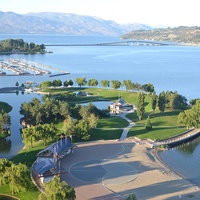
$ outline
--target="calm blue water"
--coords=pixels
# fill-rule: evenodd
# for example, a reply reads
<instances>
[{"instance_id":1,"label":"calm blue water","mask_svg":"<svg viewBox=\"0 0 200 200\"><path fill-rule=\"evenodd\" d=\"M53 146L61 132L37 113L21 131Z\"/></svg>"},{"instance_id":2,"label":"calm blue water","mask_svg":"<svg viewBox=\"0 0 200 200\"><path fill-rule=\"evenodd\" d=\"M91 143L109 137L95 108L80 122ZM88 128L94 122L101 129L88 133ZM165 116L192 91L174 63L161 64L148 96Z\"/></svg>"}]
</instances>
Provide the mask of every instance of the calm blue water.
<instances>
[{"instance_id":1,"label":"calm blue water","mask_svg":"<svg viewBox=\"0 0 200 200\"><path fill-rule=\"evenodd\" d=\"M70 72L70 75L55 77L51 78L48 76L26 76L19 77L15 76L9 77L0 77L0 87L10 86L14 86L17 81L21 84L29 80L40 82L47 80L61 79L63 81L71 79L75 81L77 77L95 78L100 81L104 79L121 81L129 79L140 84L151 83L155 86L157 93L168 90L173 91L177 91L188 99L196 98L200 98L200 47L180 46L92 46L87 46L75 47L48 47L47 51L53 51L53 54L37 55L20 55L0 56L0 60L12 58L20 59L24 59L44 64ZM161 158L176 170L194 182L199 184L198 180L200 175L199 168L200 143L199 139L195 144L189 144L186 150L179 148L164 152L160 154ZM0 39L17 38L22 38L28 42L33 42L39 44L56 44L98 43L120 41L120 38L106 37L88 37L56 35L0 35ZM19 120L20 116L18 112L22 102L31 100L33 96L23 95L17 95L0 94L0 101L6 101L14 107L12 115L11 139L12 143L10 148L7 149L7 152L0 152L0 157L11 156L23 147L21 140ZM193 149L190 153L189 149ZM56 73L54 70L52 73Z\"/></svg>"},{"instance_id":2,"label":"calm blue water","mask_svg":"<svg viewBox=\"0 0 200 200\"><path fill-rule=\"evenodd\" d=\"M88 46L74 47L48 47L47 50L55 52L53 54L37 55L22 55L0 56L0 59L17 58L25 59L59 68L64 70L70 72L70 75L57 77L62 80L75 79L78 77L95 78L99 80L107 79L110 80L119 80L121 81L129 79L140 84L150 83L154 84L157 93L168 90L177 91L189 100L193 98L198 98L200 90L199 86L200 84L200 47L168 46ZM98 43L112 41L119 41L119 38L107 37L66 36L60 35L0 35L0 39L13 38L22 38L26 41L30 42L34 42L38 44L63 43ZM31 79L40 82L48 79L52 80L56 77L51 78L47 76L37 76L33 77L0 77L0 87L6 86L15 85L16 81L23 82ZM53 73L57 73L54 70Z\"/></svg>"},{"instance_id":3,"label":"calm blue water","mask_svg":"<svg viewBox=\"0 0 200 200\"><path fill-rule=\"evenodd\" d=\"M176 171L187 179L188 179L193 183L199 186L200 186L200 137L186 144L181 145L175 148L173 148L167 151L162 152L159 154L162 160L166 163Z\"/></svg>"},{"instance_id":4,"label":"calm blue water","mask_svg":"<svg viewBox=\"0 0 200 200\"><path fill-rule=\"evenodd\" d=\"M14 93L11 94L0 94L0 101L6 102L10 104L13 108L11 112L9 114L11 117L11 125L10 129L11 133L10 137L8 137L7 136L6 141L0 141L0 158L5 158L3 157L9 158L15 155L23 148L24 144L23 144L20 130L22 127L20 123L20 118L24 117L19 113L21 105L24 101L28 102L32 100L32 98L37 98L41 100L43 95L37 95L36 93L32 93L28 94L24 93L25 94L19 93L18 95Z\"/></svg>"}]
</instances>

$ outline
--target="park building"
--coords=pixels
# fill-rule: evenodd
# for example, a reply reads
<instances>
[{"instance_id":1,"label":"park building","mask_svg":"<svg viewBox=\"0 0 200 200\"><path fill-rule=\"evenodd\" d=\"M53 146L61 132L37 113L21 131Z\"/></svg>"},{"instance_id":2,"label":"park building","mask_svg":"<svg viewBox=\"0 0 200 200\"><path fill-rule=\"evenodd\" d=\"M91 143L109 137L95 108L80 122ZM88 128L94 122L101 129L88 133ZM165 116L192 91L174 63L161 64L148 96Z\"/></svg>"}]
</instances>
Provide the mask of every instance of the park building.
<instances>
[{"instance_id":1,"label":"park building","mask_svg":"<svg viewBox=\"0 0 200 200\"><path fill-rule=\"evenodd\" d=\"M117 114L129 111L136 108L135 107L134 105L126 104L125 100L121 98L120 98L115 102L114 102L111 104L110 104L109 108L110 106L110 111L111 113L115 113Z\"/></svg>"},{"instance_id":2,"label":"park building","mask_svg":"<svg viewBox=\"0 0 200 200\"><path fill-rule=\"evenodd\" d=\"M32 176L34 180L37 184L38 186L38 182L39 182L43 183L48 181L51 180L54 175L58 175L60 172L60 159L61 159L65 156L73 152L73 147L75 146L71 143L71 139L65 137L54 143L49 146L41 151L37 154L37 159L33 165L32 168Z\"/></svg>"}]
</instances>

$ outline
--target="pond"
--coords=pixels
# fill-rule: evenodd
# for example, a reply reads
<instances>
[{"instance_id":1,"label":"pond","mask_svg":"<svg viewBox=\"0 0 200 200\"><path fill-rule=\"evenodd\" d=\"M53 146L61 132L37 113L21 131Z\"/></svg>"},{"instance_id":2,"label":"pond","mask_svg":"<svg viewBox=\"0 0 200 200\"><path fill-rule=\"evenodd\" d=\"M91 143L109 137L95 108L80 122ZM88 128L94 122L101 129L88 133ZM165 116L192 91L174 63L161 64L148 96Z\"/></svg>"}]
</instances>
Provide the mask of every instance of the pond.
<instances>
[{"instance_id":1,"label":"pond","mask_svg":"<svg viewBox=\"0 0 200 200\"><path fill-rule=\"evenodd\" d=\"M13 108L9 114L11 117L11 128L10 126L11 135L5 139L1 140L0 143L0 158L10 158L17 154L24 146L23 141L22 143L21 129L22 127L20 123L20 119L24 116L19 113L21 105L24 102L28 102L32 100L32 98L37 98L41 100L42 99L42 95L39 95L35 93L29 93L31 94L23 93L15 94L17 93L3 93L1 94L0 95L0 101L6 102L12 106Z\"/></svg>"}]
</instances>

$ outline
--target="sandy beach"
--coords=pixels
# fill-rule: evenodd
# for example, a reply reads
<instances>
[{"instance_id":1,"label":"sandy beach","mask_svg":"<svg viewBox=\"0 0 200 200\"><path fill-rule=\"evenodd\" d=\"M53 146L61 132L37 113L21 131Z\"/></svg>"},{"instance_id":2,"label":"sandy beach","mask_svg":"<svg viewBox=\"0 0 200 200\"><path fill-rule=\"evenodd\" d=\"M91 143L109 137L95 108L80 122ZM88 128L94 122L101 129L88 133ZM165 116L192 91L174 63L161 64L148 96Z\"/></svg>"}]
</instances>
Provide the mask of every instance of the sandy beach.
<instances>
[{"instance_id":1,"label":"sandy beach","mask_svg":"<svg viewBox=\"0 0 200 200\"><path fill-rule=\"evenodd\" d=\"M75 188L77 200L82 200L93 199L97 200L104 199L102 200L115 199L126 199L127 196L131 194L135 194L138 200L176 200L180 199L189 200L189 199L196 200L200 200L200 192L199 188L188 181L182 178L158 160L152 150L145 144L135 144L130 138L122 141L100 141L77 144L78 147L74 149L74 153L67 156L62 159L61 164L62 170L67 171L66 174L61 175L61 179L66 180L71 186Z\"/></svg>"}]
</instances>

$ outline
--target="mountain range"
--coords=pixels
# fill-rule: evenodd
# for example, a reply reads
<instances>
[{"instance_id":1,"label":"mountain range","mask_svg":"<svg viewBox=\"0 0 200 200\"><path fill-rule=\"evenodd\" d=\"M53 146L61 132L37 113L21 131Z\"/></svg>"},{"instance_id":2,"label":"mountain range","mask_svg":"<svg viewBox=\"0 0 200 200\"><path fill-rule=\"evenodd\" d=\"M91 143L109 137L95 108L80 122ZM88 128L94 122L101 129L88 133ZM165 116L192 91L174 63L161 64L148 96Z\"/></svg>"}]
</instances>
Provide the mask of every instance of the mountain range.
<instances>
[{"instance_id":1,"label":"mountain range","mask_svg":"<svg viewBox=\"0 0 200 200\"><path fill-rule=\"evenodd\" d=\"M0 12L0 34L55 34L78 35L91 35L96 36L94 35L105 36L120 36L131 31L138 30L149 30L153 29L149 26L142 24L135 23L131 24L119 24L113 21L109 20L104 20L100 18L91 16L63 13L46 12L38 13L19 14L12 12Z\"/></svg>"}]
</instances>

